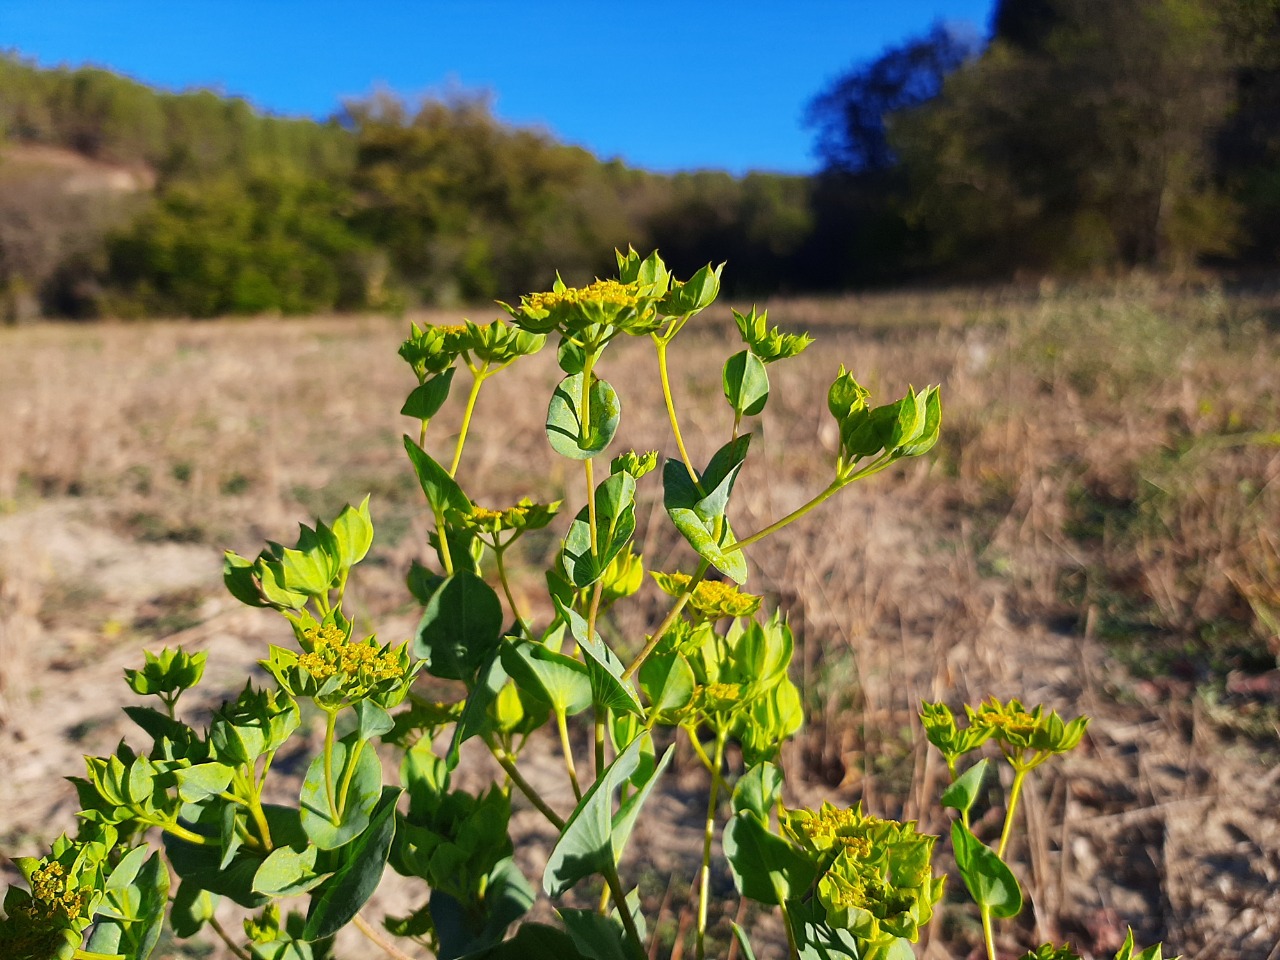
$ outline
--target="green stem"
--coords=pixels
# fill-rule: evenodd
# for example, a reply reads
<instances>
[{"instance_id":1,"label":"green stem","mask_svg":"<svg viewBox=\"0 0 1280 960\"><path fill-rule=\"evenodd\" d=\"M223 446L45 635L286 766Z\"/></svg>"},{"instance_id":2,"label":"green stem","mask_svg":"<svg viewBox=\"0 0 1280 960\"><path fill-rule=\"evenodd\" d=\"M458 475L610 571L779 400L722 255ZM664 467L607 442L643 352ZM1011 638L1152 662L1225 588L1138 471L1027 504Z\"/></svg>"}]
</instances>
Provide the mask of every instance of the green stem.
<instances>
[{"instance_id":1,"label":"green stem","mask_svg":"<svg viewBox=\"0 0 1280 960\"><path fill-rule=\"evenodd\" d=\"M469 366L473 376L473 381L465 407L460 431L449 472L450 477L454 477L458 468L474 410L480 389L486 378L488 363L486 362L478 368Z\"/></svg>"},{"instance_id":2,"label":"green stem","mask_svg":"<svg viewBox=\"0 0 1280 960\"><path fill-rule=\"evenodd\" d=\"M447 576L452 576L454 572L454 567L447 537L443 508L433 510L436 522L436 530L440 548L441 557Z\"/></svg>"},{"instance_id":3,"label":"green stem","mask_svg":"<svg viewBox=\"0 0 1280 960\"><path fill-rule=\"evenodd\" d=\"M373 943L380 948L395 960L414 960L411 956L402 951L394 944L384 938L377 929L370 924L361 916L357 913L352 920L353 925Z\"/></svg>"},{"instance_id":4,"label":"green stem","mask_svg":"<svg viewBox=\"0 0 1280 960\"><path fill-rule=\"evenodd\" d=\"M504 554L512 539L500 545L495 537L493 547L496 566L500 582L513 617L526 637L532 642L533 638L531 628L525 620L517 606L511 589L504 561Z\"/></svg>"},{"instance_id":5,"label":"green stem","mask_svg":"<svg viewBox=\"0 0 1280 960\"><path fill-rule=\"evenodd\" d=\"M705 496L696 470L687 451L678 422L670 386L667 359L667 351L668 341L655 336L654 340L657 350L657 356L661 383L666 407L676 443L682 459L699 493Z\"/></svg>"},{"instance_id":6,"label":"green stem","mask_svg":"<svg viewBox=\"0 0 1280 960\"><path fill-rule=\"evenodd\" d=\"M711 853L714 835L720 780L719 772L723 762L725 736L724 732L717 732L713 763L712 778L704 833L702 859L699 886L699 900L696 935L696 960L705 960L705 938L708 910Z\"/></svg>"},{"instance_id":7,"label":"green stem","mask_svg":"<svg viewBox=\"0 0 1280 960\"><path fill-rule=\"evenodd\" d=\"M626 896L619 877L616 865L610 860L604 876L618 910L627 938L631 941L637 956L644 956L645 952L643 943L629 906L626 901Z\"/></svg>"},{"instance_id":8,"label":"green stem","mask_svg":"<svg viewBox=\"0 0 1280 960\"><path fill-rule=\"evenodd\" d=\"M1023 782L1029 772L1029 768L1019 766L1015 768L1014 778L1011 786L1009 806L1005 818L999 845L997 849L997 856L1003 859L1006 848L1011 835L1011 829Z\"/></svg>"},{"instance_id":9,"label":"green stem","mask_svg":"<svg viewBox=\"0 0 1280 960\"><path fill-rule=\"evenodd\" d=\"M788 909L787 909L785 902L779 905L780 914L781 913L788 944L788 960L798 960L799 954L798 948Z\"/></svg>"},{"instance_id":10,"label":"green stem","mask_svg":"<svg viewBox=\"0 0 1280 960\"><path fill-rule=\"evenodd\" d=\"M334 825L338 825L341 821L336 798L333 770L333 750L335 738L337 710L323 708L326 714L326 726L323 750L323 762L327 797L330 809L330 819Z\"/></svg>"},{"instance_id":11,"label":"green stem","mask_svg":"<svg viewBox=\"0 0 1280 960\"><path fill-rule=\"evenodd\" d=\"M222 925L217 921L216 917L210 916L207 922L216 935L221 939L239 960L251 960L250 955L236 944Z\"/></svg>"},{"instance_id":12,"label":"green stem","mask_svg":"<svg viewBox=\"0 0 1280 960\"><path fill-rule=\"evenodd\" d=\"M528 782L519 771L510 755L486 736L485 741L494 757L506 773L511 781L557 830L563 830L565 822L546 802Z\"/></svg>"},{"instance_id":13,"label":"green stem","mask_svg":"<svg viewBox=\"0 0 1280 960\"><path fill-rule=\"evenodd\" d=\"M80 949L77 948L72 955L73 960L124 960L124 954L107 954ZM249 960L246 956L245 960Z\"/></svg>"},{"instance_id":14,"label":"green stem","mask_svg":"<svg viewBox=\"0 0 1280 960\"><path fill-rule=\"evenodd\" d=\"M194 832L182 826L175 821L143 819L142 822L159 827L164 831L192 844L203 846L210 844L210 839Z\"/></svg>"},{"instance_id":15,"label":"green stem","mask_svg":"<svg viewBox=\"0 0 1280 960\"><path fill-rule=\"evenodd\" d=\"M608 721L608 708L597 705L594 711L595 776L598 780L605 767L605 728ZM587 638L592 641L596 635L596 627L603 590L603 580L597 580L594 586L587 618Z\"/></svg>"},{"instance_id":16,"label":"green stem","mask_svg":"<svg viewBox=\"0 0 1280 960\"><path fill-rule=\"evenodd\" d=\"M430 420L427 418L421 420L421 424L419 437L418 446L425 449L425 443L428 427Z\"/></svg>"},{"instance_id":17,"label":"green stem","mask_svg":"<svg viewBox=\"0 0 1280 960\"><path fill-rule=\"evenodd\" d=\"M983 905L979 906L985 944L987 952L988 960L998 960L995 949L990 907Z\"/></svg>"},{"instance_id":18,"label":"green stem","mask_svg":"<svg viewBox=\"0 0 1280 960\"><path fill-rule=\"evenodd\" d=\"M583 460L587 494L588 522L591 554L593 558L598 557L599 553L598 544L598 528L597 511L594 493L595 489L593 463L591 459Z\"/></svg>"},{"instance_id":19,"label":"green stem","mask_svg":"<svg viewBox=\"0 0 1280 960\"><path fill-rule=\"evenodd\" d=\"M252 774L244 775L237 771L235 775L235 785L242 792L244 796L232 795L224 792L220 795L227 799L245 806L249 811L253 819L264 850L269 851L273 849L273 845L270 832L261 803L260 794Z\"/></svg>"},{"instance_id":20,"label":"green stem","mask_svg":"<svg viewBox=\"0 0 1280 960\"><path fill-rule=\"evenodd\" d=\"M837 479L819 494L800 507L754 534L723 547L721 552L728 554L745 548L765 538L804 516L838 492L845 484Z\"/></svg>"},{"instance_id":21,"label":"green stem","mask_svg":"<svg viewBox=\"0 0 1280 960\"><path fill-rule=\"evenodd\" d=\"M701 581L709 568L709 562L703 559L697 570L660 625L650 637L644 648L624 671L621 676L624 681L630 679L656 647L666 633L674 623L696 587Z\"/></svg>"},{"instance_id":22,"label":"green stem","mask_svg":"<svg viewBox=\"0 0 1280 960\"><path fill-rule=\"evenodd\" d=\"M555 713L566 770L576 799L580 801L582 797L582 793L576 771L572 749L568 734L566 716L564 710L556 709Z\"/></svg>"},{"instance_id":23,"label":"green stem","mask_svg":"<svg viewBox=\"0 0 1280 960\"><path fill-rule=\"evenodd\" d=\"M338 796L338 809L340 815L344 813L351 783L359 758L366 741L357 739L346 760L346 766Z\"/></svg>"}]
</instances>

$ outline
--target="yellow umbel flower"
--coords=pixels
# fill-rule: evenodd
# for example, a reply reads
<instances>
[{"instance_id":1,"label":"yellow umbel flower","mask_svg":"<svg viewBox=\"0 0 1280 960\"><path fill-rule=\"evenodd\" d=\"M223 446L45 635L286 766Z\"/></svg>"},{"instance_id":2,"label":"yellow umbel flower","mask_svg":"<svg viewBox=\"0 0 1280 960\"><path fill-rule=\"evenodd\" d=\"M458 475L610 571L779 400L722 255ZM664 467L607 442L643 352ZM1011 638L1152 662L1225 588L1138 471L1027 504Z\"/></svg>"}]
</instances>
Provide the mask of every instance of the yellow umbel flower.
<instances>
[{"instance_id":1,"label":"yellow umbel flower","mask_svg":"<svg viewBox=\"0 0 1280 960\"><path fill-rule=\"evenodd\" d=\"M42 866L33 871L31 875L31 892L34 900L39 902L46 916L56 911L61 911L71 918L79 917L84 905L83 895L77 890L69 889L64 868L61 863L53 862Z\"/></svg>"},{"instance_id":2,"label":"yellow umbel flower","mask_svg":"<svg viewBox=\"0 0 1280 960\"><path fill-rule=\"evenodd\" d=\"M372 637L360 642L352 643L336 625L331 623L320 626L311 626L303 631L304 645L312 648L299 657L298 663L321 683L340 672L352 680L354 688L367 688L381 681L401 678L405 672L405 664L398 652L390 648L380 648Z\"/></svg>"},{"instance_id":3,"label":"yellow umbel flower","mask_svg":"<svg viewBox=\"0 0 1280 960\"><path fill-rule=\"evenodd\" d=\"M760 608L762 597L742 592L728 582L703 580L697 584L689 601L689 606L696 620L710 621L733 617L750 617ZM654 571L652 575L660 587L671 596L681 596L687 589L692 577L683 573L668 574Z\"/></svg>"}]
</instances>

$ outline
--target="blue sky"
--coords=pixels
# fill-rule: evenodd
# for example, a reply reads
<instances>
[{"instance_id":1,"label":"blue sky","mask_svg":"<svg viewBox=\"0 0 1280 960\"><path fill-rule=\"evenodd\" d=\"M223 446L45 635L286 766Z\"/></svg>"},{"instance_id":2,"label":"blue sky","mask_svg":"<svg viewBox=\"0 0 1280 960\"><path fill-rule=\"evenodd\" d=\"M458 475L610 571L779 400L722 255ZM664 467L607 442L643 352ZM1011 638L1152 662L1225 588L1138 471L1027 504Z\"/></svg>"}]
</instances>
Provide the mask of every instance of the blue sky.
<instances>
[{"instance_id":1,"label":"blue sky","mask_svg":"<svg viewBox=\"0 0 1280 960\"><path fill-rule=\"evenodd\" d=\"M814 169L811 132L801 125L805 104L830 78L940 20L987 31L994 0L631 0L380 0L0 0L0 44L46 65L97 64L170 89L206 86L242 96L261 108L287 115L329 116L342 100L385 88L407 96L440 93L451 87L491 92L498 116L518 124L542 127L605 158L620 157L631 164L664 171L709 167L804 172Z\"/></svg>"}]
</instances>

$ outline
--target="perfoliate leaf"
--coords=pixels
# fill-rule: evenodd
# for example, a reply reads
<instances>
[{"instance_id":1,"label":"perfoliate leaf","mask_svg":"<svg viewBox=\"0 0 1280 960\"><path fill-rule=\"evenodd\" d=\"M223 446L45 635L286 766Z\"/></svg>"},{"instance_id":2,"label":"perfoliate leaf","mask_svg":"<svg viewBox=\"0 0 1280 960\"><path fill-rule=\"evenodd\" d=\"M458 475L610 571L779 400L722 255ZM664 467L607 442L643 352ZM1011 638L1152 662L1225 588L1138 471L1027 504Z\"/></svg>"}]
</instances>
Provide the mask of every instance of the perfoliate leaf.
<instances>
[{"instance_id":1,"label":"perfoliate leaf","mask_svg":"<svg viewBox=\"0 0 1280 960\"><path fill-rule=\"evenodd\" d=\"M1004 918L1016 916L1022 909L1022 894L1019 884L1007 865L993 851L974 836L960 820L952 823L951 835L956 863L971 895L978 904L989 908L994 916Z\"/></svg>"},{"instance_id":2,"label":"perfoliate leaf","mask_svg":"<svg viewBox=\"0 0 1280 960\"><path fill-rule=\"evenodd\" d=\"M754 353L745 350L731 356L725 363L722 375L723 393L731 408L739 415L752 416L760 414L765 407L770 393L770 386L765 365Z\"/></svg>"},{"instance_id":3,"label":"perfoliate leaf","mask_svg":"<svg viewBox=\"0 0 1280 960\"><path fill-rule=\"evenodd\" d=\"M358 508L346 505L333 524L332 530L337 542L340 567L346 571L365 557L373 542L374 531L369 511L369 497L366 496Z\"/></svg>"},{"instance_id":4,"label":"perfoliate leaf","mask_svg":"<svg viewBox=\"0 0 1280 960\"><path fill-rule=\"evenodd\" d=\"M767 825L771 811L781 795L783 780L780 770L772 763L765 761L755 765L746 771L735 786L732 795L732 805L735 813L750 812L763 824Z\"/></svg>"},{"instance_id":5,"label":"perfoliate leaf","mask_svg":"<svg viewBox=\"0 0 1280 960\"><path fill-rule=\"evenodd\" d=\"M409 436L405 435L403 441L406 450L427 500L433 511L438 513L450 510L461 512L470 512L472 505L457 483L442 466L435 461Z\"/></svg>"},{"instance_id":6,"label":"perfoliate leaf","mask_svg":"<svg viewBox=\"0 0 1280 960\"><path fill-rule=\"evenodd\" d=\"M429 378L410 393L400 411L402 415L421 420L428 420L433 417L443 405L448 396L456 367L450 367L442 373Z\"/></svg>"},{"instance_id":7,"label":"perfoliate leaf","mask_svg":"<svg viewBox=\"0 0 1280 960\"><path fill-rule=\"evenodd\" d=\"M725 857L729 862L738 890L743 896L761 903L777 905L803 893L813 884L817 876L816 868L807 856L782 838L770 833L754 812L748 809L736 814L725 827L722 841Z\"/></svg>"},{"instance_id":8,"label":"perfoliate leaf","mask_svg":"<svg viewBox=\"0 0 1280 960\"><path fill-rule=\"evenodd\" d=\"M713 457L706 470L696 482L680 460L668 460L663 469L664 505L675 526L700 556L739 584L745 582L747 574L746 561L741 551L724 552L721 547L733 542L731 529L724 512L735 481L745 459L751 436L747 435L738 438L720 449Z\"/></svg>"},{"instance_id":9,"label":"perfoliate leaf","mask_svg":"<svg viewBox=\"0 0 1280 960\"><path fill-rule=\"evenodd\" d=\"M521 690L534 696L550 705L556 712L571 716L581 712L592 705L592 689L587 667L580 661L549 649L544 645L513 638L505 638L501 646L502 666Z\"/></svg>"},{"instance_id":10,"label":"perfoliate leaf","mask_svg":"<svg viewBox=\"0 0 1280 960\"><path fill-rule=\"evenodd\" d=\"M983 759L970 768L945 790L941 798L942 805L965 813L971 809L979 794L989 763L988 759Z\"/></svg>"},{"instance_id":11,"label":"perfoliate leaf","mask_svg":"<svg viewBox=\"0 0 1280 960\"><path fill-rule=\"evenodd\" d=\"M546 431L551 445L556 452L571 459L580 460L591 459L604 451L616 434L620 415L620 402L614 389L604 380L594 379L588 392L589 415L586 432L583 428L583 372L576 372L563 379L554 392L548 408Z\"/></svg>"},{"instance_id":12,"label":"perfoliate leaf","mask_svg":"<svg viewBox=\"0 0 1280 960\"><path fill-rule=\"evenodd\" d=\"M592 551L588 508L584 506L575 518L565 538L563 552L565 570L572 582L579 588L595 583L614 559L630 542L636 527L634 507L635 480L629 473L621 472L612 475L597 487L594 495L597 529L596 550Z\"/></svg>"},{"instance_id":13,"label":"perfoliate leaf","mask_svg":"<svg viewBox=\"0 0 1280 960\"><path fill-rule=\"evenodd\" d=\"M644 738L636 738L610 764L588 790L569 818L549 858L543 880L544 889L550 897L558 897L583 878L603 871L616 864L639 807L639 803L631 802L615 817L613 811L614 795L620 786L630 779L640 763ZM646 795L657 778L656 772L642 791ZM670 749L658 767L662 769L670 755Z\"/></svg>"},{"instance_id":14,"label":"perfoliate leaf","mask_svg":"<svg viewBox=\"0 0 1280 960\"><path fill-rule=\"evenodd\" d=\"M415 635L412 648L414 655L427 661L427 671L437 677L471 682L480 667L497 647L502 633L504 614L496 592L483 580L469 571L461 570L441 581L427 604Z\"/></svg>"},{"instance_id":15,"label":"perfoliate leaf","mask_svg":"<svg viewBox=\"0 0 1280 960\"><path fill-rule=\"evenodd\" d=\"M342 846L364 831L378 802L382 781L382 768L376 750L372 744L348 738L334 743L332 770L336 800L341 805L341 783L350 779L345 801L336 817L331 809L323 755L316 756L309 767L301 789L300 804L302 825L308 838L321 850L330 850ZM347 766L355 766L348 774Z\"/></svg>"},{"instance_id":16,"label":"perfoliate leaf","mask_svg":"<svg viewBox=\"0 0 1280 960\"><path fill-rule=\"evenodd\" d=\"M312 894L302 939L312 941L331 936L350 922L376 889L381 879L395 833L396 826L395 807L401 791L398 787L383 787L368 822L368 827L351 842L335 852L325 867L334 874Z\"/></svg>"}]
</instances>

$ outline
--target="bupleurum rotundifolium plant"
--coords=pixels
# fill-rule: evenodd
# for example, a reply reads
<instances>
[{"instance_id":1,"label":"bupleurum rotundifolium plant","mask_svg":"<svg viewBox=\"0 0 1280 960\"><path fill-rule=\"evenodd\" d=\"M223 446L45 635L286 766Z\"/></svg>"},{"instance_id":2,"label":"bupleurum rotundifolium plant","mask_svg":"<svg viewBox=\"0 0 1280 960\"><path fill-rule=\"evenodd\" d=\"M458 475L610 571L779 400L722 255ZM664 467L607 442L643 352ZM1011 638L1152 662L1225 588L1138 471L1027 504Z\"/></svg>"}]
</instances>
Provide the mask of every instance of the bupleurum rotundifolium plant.
<instances>
[{"instance_id":1,"label":"bupleurum rotundifolium plant","mask_svg":"<svg viewBox=\"0 0 1280 960\"><path fill-rule=\"evenodd\" d=\"M830 483L795 511L745 536L734 530L728 506L752 440L747 428L770 399L769 366L800 354L812 340L770 325L765 312L732 313L743 346L722 365L728 437L704 462L694 460L683 439L668 373L668 351L682 329L717 299L721 269L708 266L679 282L658 256L618 255L618 276L573 289L562 282L505 307L511 321L413 328L399 351L418 381L400 411L419 425L403 442L433 521L428 563L413 563L406 584L424 612L410 641L384 643L357 630L342 604L349 576L374 542L369 501L302 530L292 548L272 542L253 560L227 553L223 575L230 593L248 605L276 610L292 626L293 646L271 646L261 662L272 682L246 687L198 730L179 716L179 697L201 680L207 654L165 649L125 676L132 690L161 704L124 708L151 743L141 752L122 742L113 756L86 758L76 836L57 839L46 856L15 860L24 880L5 896L0 948L16 960L146 960L167 925L174 938L211 934L240 960L323 960L338 932L352 924L392 958L423 947L435 956L524 960L643 960L657 947L636 888L625 880L627 843L682 738L709 773L693 947L699 959L725 946L707 938L715 835L741 897L780 911L790 957L810 960L906 960L939 909L946 879L933 864L939 838L857 807L789 808L778 749L804 722L801 695L788 675L795 642L784 615L747 590L747 550L855 482L932 448L941 425L941 397L935 386L879 406L842 366L827 392L840 440ZM981 916L988 957L997 960L991 922L1019 914L1024 895L1005 857L1021 787L1033 768L1078 744L1088 721L994 700L966 709L963 728L945 704L923 704L921 720L952 778L940 802L957 811L950 838L954 860ZM545 573L550 615L522 609L511 586L508 551L519 538L556 522L561 501L482 506L469 498L460 469L478 396L487 380L552 342L564 377L549 389L545 434L556 453L581 464L582 498ZM619 427L622 400L598 371L609 344L621 334L651 339L676 455L623 451L605 459ZM665 513L691 549L686 569L647 571L668 600L667 613L646 635L608 644L599 629L610 608L640 591L647 569L635 545L637 490L641 483L660 483ZM557 832L541 878L527 878L513 859L512 804L530 804ZM278 751L314 724L324 731L293 804L263 800ZM961 770L961 760L994 742L1013 771L1003 828L994 849L974 833L969 811L979 802L999 803L999 787L985 758ZM360 914L388 867L420 882L421 906L376 927ZM520 768L528 750L546 752L545 726L575 803L561 808L535 789ZM462 368L471 377L452 448L439 460L428 451L429 431ZM476 741L496 759L504 778L476 795L452 786L467 741ZM414 690L420 672L452 683L457 695L439 703ZM559 923L521 922L537 898L535 882L556 905ZM224 898L250 912L238 931L224 926ZM1072 958L1070 947L1045 944L1027 958ZM1160 958L1159 946L1135 954L1131 936L1117 960ZM749 960L756 956L746 929L733 925L738 951ZM589 726L587 756L575 748L570 723Z\"/></svg>"}]
</instances>

